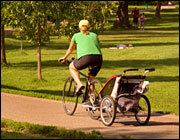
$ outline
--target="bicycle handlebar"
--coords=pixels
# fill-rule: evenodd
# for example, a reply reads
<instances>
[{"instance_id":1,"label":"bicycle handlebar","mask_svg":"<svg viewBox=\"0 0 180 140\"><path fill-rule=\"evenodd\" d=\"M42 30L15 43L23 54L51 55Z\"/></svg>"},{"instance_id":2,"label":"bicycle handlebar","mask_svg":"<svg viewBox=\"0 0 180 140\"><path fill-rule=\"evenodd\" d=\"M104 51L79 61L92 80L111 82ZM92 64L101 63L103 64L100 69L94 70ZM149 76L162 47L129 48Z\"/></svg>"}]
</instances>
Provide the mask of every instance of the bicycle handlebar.
<instances>
[{"instance_id":1,"label":"bicycle handlebar","mask_svg":"<svg viewBox=\"0 0 180 140\"><path fill-rule=\"evenodd\" d=\"M65 62L63 63L69 64L76 58L72 58L72 60L65 60ZM59 62L63 61L63 59L60 59Z\"/></svg>"}]
</instances>

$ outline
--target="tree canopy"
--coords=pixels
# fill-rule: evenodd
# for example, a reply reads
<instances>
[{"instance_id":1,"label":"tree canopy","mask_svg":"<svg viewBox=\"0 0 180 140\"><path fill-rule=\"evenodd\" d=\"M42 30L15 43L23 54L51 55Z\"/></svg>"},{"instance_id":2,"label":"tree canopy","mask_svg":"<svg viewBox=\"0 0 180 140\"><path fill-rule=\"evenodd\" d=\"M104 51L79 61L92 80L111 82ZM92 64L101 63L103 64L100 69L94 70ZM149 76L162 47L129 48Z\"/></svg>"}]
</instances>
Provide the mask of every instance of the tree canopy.
<instances>
[{"instance_id":1,"label":"tree canopy","mask_svg":"<svg viewBox=\"0 0 180 140\"><path fill-rule=\"evenodd\" d=\"M103 1L2 1L1 4L1 10L2 8L1 17L2 18L1 25L2 30L2 24L9 25L13 28L17 28L25 34L26 39L32 42L38 46L37 53L38 59L38 80L41 80L41 45L43 40L49 40L50 35L55 32L59 34L59 36L67 36L70 38L76 32L78 32L78 24L80 20L85 19L89 20L91 26L91 30L97 33L100 29L100 25L106 22L106 18L109 13L111 13L111 5L113 8L113 2Z\"/></svg>"},{"instance_id":2,"label":"tree canopy","mask_svg":"<svg viewBox=\"0 0 180 140\"><path fill-rule=\"evenodd\" d=\"M65 36L72 37L73 34L78 31L78 24L81 19L86 19L90 21L91 25L91 30L97 33L100 29L101 24L106 22L106 18L109 13L111 13L111 6L112 8L114 3L106 1L25 1L27 2L21 1L11 1L7 4L11 5L9 9L9 22L5 22L8 24L12 27L15 28L21 28L26 34L26 38L27 40L31 40L33 42L37 42L37 36L34 34L37 34L38 28L38 23L39 23L41 27L41 31L42 39L45 40L49 39L49 37L50 33L55 31L56 32L61 36L61 35Z\"/></svg>"}]
</instances>

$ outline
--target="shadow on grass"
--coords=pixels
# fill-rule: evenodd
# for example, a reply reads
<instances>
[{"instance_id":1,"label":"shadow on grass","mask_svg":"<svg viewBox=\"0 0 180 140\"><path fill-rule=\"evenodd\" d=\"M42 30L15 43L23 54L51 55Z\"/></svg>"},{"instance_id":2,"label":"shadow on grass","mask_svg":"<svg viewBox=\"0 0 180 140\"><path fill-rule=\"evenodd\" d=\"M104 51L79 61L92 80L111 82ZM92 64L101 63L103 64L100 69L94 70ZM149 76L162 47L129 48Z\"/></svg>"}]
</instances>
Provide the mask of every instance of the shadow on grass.
<instances>
[{"instance_id":1,"label":"shadow on grass","mask_svg":"<svg viewBox=\"0 0 180 140\"><path fill-rule=\"evenodd\" d=\"M134 43L134 46L141 47L142 46L143 47L147 47L158 46L162 46L163 49L163 46L178 45L180 44L178 43L170 42L168 43ZM157 37L157 36L156 35L156 37Z\"/></svg>"},{"instance_id":2,"label":"shadow on grass","mask_svg":"<svg viewBox=\"0 0 180 140\"><path fill-rule=\"evenodd\" d=\"M62 96L62 91L60 90L26 90L22 89L12 86L5 85L1 85L1 88L14 90L26 92L33 92L38 93L51 95Z\"/></svg>"},{"instance_id":3,"label":"shadow on grass","mask_svg":"<svg viewBox=\"0 0 180 140\"><path fill-rule=\"evenodd\" d=\"M179 76L147 76L147 78L145 78L151 82L168 82L175 81L179 81Z\"/></svg>"},{"instance_id":4,"label":"shadow on grass","mask_svg":"<svg viewBox=\"0 0 180 140\"><path fill-rule=\"evenodd\" d=\"M160 30L152 31L151 29L153 28L145 28L145 30L143 31L139 29L133 30L135 31L127 32L129 31L124 32L114 31L109 32L109 31L104 32L102 35L109 35L107 40L110 41L112 41L108 39L110 38L111 40L111 38L117 41L120 39L122 39L126 41L130 41L132 37L135 41L137 41L140 39L138 38L147 39L146 37L164 37L175 36L179 36L179 33L177 29L177 32L163 32ZM103 39L99 40L102 41L103 41ZM127 36L124 36L125 35Z\"/></svg>"},{"instance_id":5,"label":"shadow on grass","mask_svg":"<svg viewBox=\"0 0 180 140\"><path fill-rule=\"evenodd\" d=\"M146 80L150 81L151 82L170 82L179 81L179 76L146 76ZM100 81L102 82L100 83L106 83L106 82L110 77L105 78L99 77L96 78ZM123 74L121 73L115 73L111 75L119 74L118 75Z\"/></svg>"},{"instance_id":6,"label":"shadow on grass","mask_svg":"<svg viewBox=\"0 0 180 140\"><path fill-rule=\"evenodd\" d=\"M42 45L41 48L41 49L50 50L62 50L66 49L64 50L68 49L69 45L68 43L54 43L50 41L50 42L47 43ZM19 50L21 49L20 45L20 41L18 45L17 41L16 43L13 43L13 41L11 41L13 45L11 45L7 44L6 46L6 50L17 50L15 49ZM35 50L37 49L37 45L29 44L25 43L24 45L23 43L23 50Z\"/></svg>"},{"instance_id":7,"label":"shadow on grass","mask_svg":"<svg viewBox=\"0 0 180 140\"><path fill-rule=\"evenodd\" d=\"M169 58L167 59L151 60L112 60L114 61L108 60L104 60L103 62L103 66L101 66L105 69L123 68L126 68L131 66L131 68L140 68L153 67L158 68L158 66L178 66L179 64L179 58Z\"/></svg>"},{"instance_id":8,"label":"shadow on grass","mask_svg":"<svg viewBox=\"0 0 180 140\"><path fill-rule=\"evenodd\" d=\"M27 62L13 63L7 63L9 64L5 66L7 67L22 68L22 69L27 70L27 69L29 70L30 68L34 70L38 69L37 68L37 62L35 61L30 61L32 62ZM41 66L42 69L50 67L57 67L57 69L60 68L67 68L68 71L68 65L66 64L62 64L59 62L57 61L59 60L53 60L43 61L42 59Z\"/></svg>"},{"instance_id":9,"label":"shadow on grass","mask_svg":"<svg viewBox=\"0 0 180 140\"><path fill-rule=\"evenodd\" d=\"M153 67L157 68L159 66L178 66L179 64L179 58L166 58L168 59L148 60L111 60L104 60L103 63L102 68L107 69L122 68L126 68L131 66L133 68L140 68ZM31 67L36 69L37 67L37 63L36 61L33 61L29 62L25 62L15 63L11 63L7 66L10 67L23 67L21 68L29 69ZM42 59L42 70L43 68L52 67L66 67L68 70L68 65L66 64L62 64L60 63L56 60L51 60L43 61Z\"/></svg>"},{"instance_id":10,"label":"shadow on grass","mask_svg":"<svg viewBox=\"0 0 180 140\"><path fill-rule=\"evenodd\" d=\"M154 29L156 28L150 28L146 29L146 28L144 29L148 31L149 30L165 31L179 31L179 27L163 27L161 28L157 27L159 28ZM165 33L165 35L169 34L173 34L171 33ZM155 26L156 26L156 25L155 24ZM162 34L162 36L163 36L163 35Z\"/></svg>"},{"instance_id":11,"label":"shadow on grass","mask_svg":"<svg viewBox=\"0 0 180 140\"><path fill-rule=\"evenodd\" d=\"M128 38L133 36L132 35L134 35L134 37L138 37L138 35L141 35L141 37L143 37L142 34L145 37L150 36L148 37L153 37L157 35L160 37L172 35L177 35L180 33L169 32L163 33L165 32L160 32L164 29L166 30L164 31L171 29L174 31L178 31L179 29L179 27L174 27L158 28L148 28L147 30L145 26L145 31L141 31L138 29L126 31L125 30L119 31L114 30L110 31L106 31L100 35L130 35L132 36L130 36L126 39L130 39Z\"/></svg>"}]
</instances>

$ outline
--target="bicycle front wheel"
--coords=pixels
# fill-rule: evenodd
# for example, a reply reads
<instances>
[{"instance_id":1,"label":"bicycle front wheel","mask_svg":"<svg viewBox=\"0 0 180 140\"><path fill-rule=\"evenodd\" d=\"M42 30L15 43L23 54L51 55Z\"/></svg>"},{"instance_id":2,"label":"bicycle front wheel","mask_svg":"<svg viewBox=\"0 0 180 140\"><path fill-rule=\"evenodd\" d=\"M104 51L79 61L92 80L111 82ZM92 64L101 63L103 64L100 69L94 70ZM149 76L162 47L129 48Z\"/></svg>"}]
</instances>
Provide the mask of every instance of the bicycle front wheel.
<instances>
[{"instance_id":1,"label":"bicycle front wheel","mask_svg":"<svg viewBox=\"0 0 180 140\"><path fill-rule=\"evenodd\" d=\"M68 77L66 81L65 82L63 92L63 101L64 109L66 113L66 114L71 115L73 115L76 109L78 101L78 95L77 97L75 93L76 87L73 77L72 79L72 77Z\"/></svg>"},{"instance_id":2,"label":"bicycle front wheel","mask_svg":"<svg viewBox=\"0 0 180 140\"><path fill-rule=\"evenodd\" d=\"M137 121L140 125L144 125L147 124L150 118L151 114L151 110L150 103L148 99L145 95L141 95L141 97L139 101L138 110L139 111L135 113L135 117Z\"/></svg>"}]
</instances>

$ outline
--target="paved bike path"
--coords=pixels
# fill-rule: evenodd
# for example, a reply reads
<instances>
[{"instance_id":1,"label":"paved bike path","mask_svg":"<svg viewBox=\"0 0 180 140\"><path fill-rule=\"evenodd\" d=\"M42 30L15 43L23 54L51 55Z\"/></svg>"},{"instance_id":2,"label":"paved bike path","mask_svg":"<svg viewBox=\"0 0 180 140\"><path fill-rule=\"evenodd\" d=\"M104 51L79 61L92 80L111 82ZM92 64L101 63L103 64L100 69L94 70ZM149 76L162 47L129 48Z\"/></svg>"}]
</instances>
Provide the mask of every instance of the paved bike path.
<instances>
[{"instance_id":1,"label":"paved bike path","mask_svg":"<svg viewBox=\"0 0 180 140\"><path fill-rule=\"evenodd\" d=\"M134 136L143 139L179 139L179 116L172 115L152 114L150 121L147 126L139 126L136 121L134 116L132 117L122 116L121 114L117 114L115 121L112 126L108 127L103 125L103 123L99 120L92 120L88 115L84 108L79 104L75 113L73 116L69 116L64 113L62 101L58 101L31 97L26 97L26 96L10 94L1 92L1 117L10 119L18 121L27 122L44 125L56 126L63 127L69 129L73 129L86 131L90 131L95 130L100 131L102 135L109 136L121 137L122 135L129 136Z\"/></svg>"}]
</instances>

